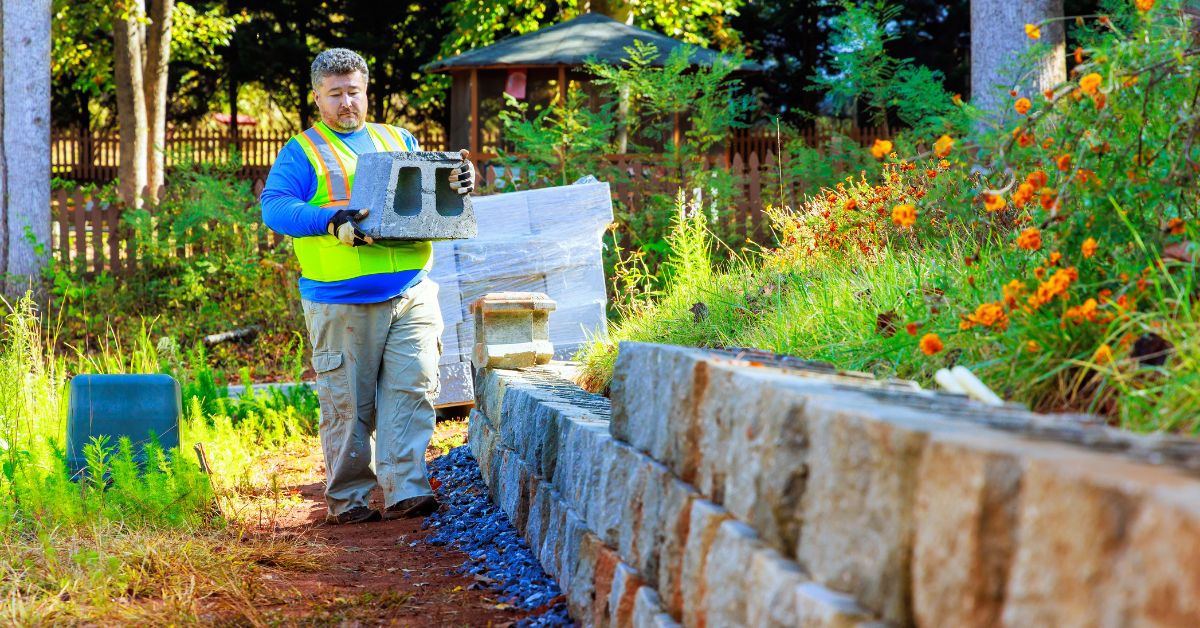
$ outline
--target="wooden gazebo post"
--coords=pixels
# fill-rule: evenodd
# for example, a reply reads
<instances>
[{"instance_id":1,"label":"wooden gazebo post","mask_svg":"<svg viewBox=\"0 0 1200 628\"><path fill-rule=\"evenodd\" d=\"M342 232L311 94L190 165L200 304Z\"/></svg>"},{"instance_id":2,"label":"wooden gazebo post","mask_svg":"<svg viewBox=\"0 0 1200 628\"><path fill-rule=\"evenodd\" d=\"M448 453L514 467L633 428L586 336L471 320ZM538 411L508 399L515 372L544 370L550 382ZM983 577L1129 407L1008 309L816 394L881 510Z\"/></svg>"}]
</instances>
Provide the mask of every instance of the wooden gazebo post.
<instances>
[{"instance_id":1,"label":"wooden gazebo post","mask_svg":"<svg viewBox=\"0 0 1200 628\"><path fill-rule=\"evenodd\" d=\"M478 77L478 71L475 67L470 70L469 84L470 82L470 132L468 142L470 154L478 160L479 150L479 109L478 105L479 101L478 94L479 90Z\"/></svg>"},{"instance_id":2,"label":"wooden gazebo post","mask_svg":"<svg viewBox=\"0 0 1200 628\"><path fill-rule=\"evenodd\" d=\"M560 105L565 105L567 95L566 76L566 66L560 64L558 67L558 97Z\"/></svg>"}]
</instances>

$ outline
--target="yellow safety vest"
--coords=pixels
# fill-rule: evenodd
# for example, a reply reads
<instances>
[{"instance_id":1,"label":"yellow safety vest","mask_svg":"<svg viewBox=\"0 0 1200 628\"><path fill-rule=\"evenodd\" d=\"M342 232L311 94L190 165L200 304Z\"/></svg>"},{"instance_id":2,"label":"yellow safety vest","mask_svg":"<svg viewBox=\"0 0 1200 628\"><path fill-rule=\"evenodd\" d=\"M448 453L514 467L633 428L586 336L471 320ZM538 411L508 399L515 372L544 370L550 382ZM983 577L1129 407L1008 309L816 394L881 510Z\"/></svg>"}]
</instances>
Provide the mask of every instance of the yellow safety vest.
<instances>
[{"instance_id":1,"label":"yellow safety vest","mask_svg":"<svg viewBox=\"0 0 1200 628\"><path fill-rule=\"evenodd\" d=\"M429 269L432 263L432 247L429 241L402 242L390 241L355 247L346 246L331 234L293 238L294 250L300 263L302 276L315 281L332 282L373 274ZM315 126L292 138L304 150L317 176L317 190L307 203L324 208L336 208L348 205L358 156L324 122L318 122ZM416 147L408 145L397 128L389 125L368 123L366 129L377 151L411 151Z\"/></svg>"}]
</instances>

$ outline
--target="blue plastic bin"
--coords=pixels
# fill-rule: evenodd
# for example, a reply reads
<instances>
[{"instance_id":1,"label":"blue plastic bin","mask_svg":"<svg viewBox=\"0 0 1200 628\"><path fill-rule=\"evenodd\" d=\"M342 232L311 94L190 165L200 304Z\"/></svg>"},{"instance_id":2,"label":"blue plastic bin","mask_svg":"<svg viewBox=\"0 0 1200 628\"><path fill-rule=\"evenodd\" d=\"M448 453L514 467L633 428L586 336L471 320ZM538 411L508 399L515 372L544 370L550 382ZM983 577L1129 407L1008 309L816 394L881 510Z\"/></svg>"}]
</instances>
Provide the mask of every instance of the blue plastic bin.
<instances>
[{"instance_id":1,"label":"blue plastic bin","mask_svg":"<svg viewBox=\"0 0 1200 628\"><path fill-rule=\"evenodd\" d=\"M83 449L96 437L107 434L111 445L115 447L121 437L127 437L133 442L135 454L141 459L141 446L149 441L151 433L155 434L165 451L179 447L179 428L181 413L181 393L179 383L168 375L82 375L76 376L70 381L66 448L69 469L74 478L86 465Z\"/></svg>"}]
</instances>

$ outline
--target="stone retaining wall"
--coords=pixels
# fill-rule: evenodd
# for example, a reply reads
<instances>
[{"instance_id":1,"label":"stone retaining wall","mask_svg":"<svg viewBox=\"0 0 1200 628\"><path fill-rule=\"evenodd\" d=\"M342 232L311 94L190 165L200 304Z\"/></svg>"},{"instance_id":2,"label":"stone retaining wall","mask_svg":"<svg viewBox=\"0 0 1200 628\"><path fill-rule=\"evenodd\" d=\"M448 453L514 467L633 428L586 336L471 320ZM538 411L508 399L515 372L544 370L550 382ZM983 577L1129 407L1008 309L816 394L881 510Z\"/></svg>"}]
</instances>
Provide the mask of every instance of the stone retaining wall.
<instances>
[{"instance_id":1,"label":"stone retaining wall","mask_svg":"<svg viewBox=\"0 0 1200 628\"><path fill-rule=\"evenodd\" d=\"M964 399L822 370L778 369L693 349L627 342L621 348L609 401L582 391L547 367L510 371L483 368L476 383L478 405L471 415L469 443L494 497L568 596L572 616L585 625L644 626L758 626L974 625L1053 626L1196 625L1200 614L1200 480L1195 471L1200 452L1192 441L1132 436L1082 421L1033 415L1013 408L985 408Z\"/></svg>"}]
</instances>

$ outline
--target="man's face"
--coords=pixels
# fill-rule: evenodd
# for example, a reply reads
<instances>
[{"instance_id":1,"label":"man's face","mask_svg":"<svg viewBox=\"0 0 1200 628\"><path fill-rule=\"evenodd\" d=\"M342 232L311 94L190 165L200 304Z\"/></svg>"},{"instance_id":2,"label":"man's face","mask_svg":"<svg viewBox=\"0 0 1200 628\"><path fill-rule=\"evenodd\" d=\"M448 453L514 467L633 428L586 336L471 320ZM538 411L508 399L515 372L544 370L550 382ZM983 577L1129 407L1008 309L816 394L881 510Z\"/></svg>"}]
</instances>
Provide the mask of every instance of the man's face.
<instances>
[{"instance_id":1,"label":"man's face","mask_svg":"<svg viewBox=\"0 0 1200 628\"><path fill-rule=\"evenodd\" d=\"M366 97L367 87L361 72L357 70L349 74L324 76L319 83L317 89L313 91L314 100L319 110L323 122L334 130L345 133L356 131L364 126L367 103Z\"/></svg>"}]
</instances>

